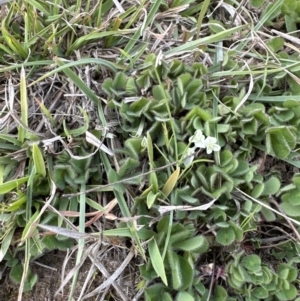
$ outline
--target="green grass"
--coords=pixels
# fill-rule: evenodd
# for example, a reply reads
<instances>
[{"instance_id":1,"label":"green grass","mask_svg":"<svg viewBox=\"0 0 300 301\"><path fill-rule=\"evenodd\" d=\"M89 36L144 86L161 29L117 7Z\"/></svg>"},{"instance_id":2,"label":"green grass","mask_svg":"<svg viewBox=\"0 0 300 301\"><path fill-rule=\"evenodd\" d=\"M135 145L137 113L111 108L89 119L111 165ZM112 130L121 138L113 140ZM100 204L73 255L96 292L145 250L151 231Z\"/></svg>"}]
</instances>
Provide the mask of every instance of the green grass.
<instances>
[{"instance_id":1,"label":"green grass","mask_svg":"<svg viewBox=\"0 0 300 301\"><path fill-rule=\"evenodd\" d=\"M123 237L130 243L119 269L111 276L99 262L96 268L107 278L100 290L112 286L122 300L133 300L135 295L144 300L294 300L298 297L300 186L299 162L300 138L299 70L298 50L294 44L299 17L297 8L300 2L287 0L269 1L253 0L241 5L236 1L215 2L210 0L139 1L65 1L21 0L9 3L2 10L0 46L0 75L2 99L0 121L0 157L1 239L0 258L10 269L10 277L20 284L19 301L23 292L32 289L38 277L30 271L30 262L47 250L77 248L76 268L67 275L61 287L71 282L69 300L72 300L80 268L88 257L96 262L94 249L101 248L100 238ZM116 279L137 261L139 266L139 282L130 296L117 285ZM84 296L96 298L100 291L89 291L83 286L80 299L84 300ZM23 230L19 244L13 244L16 229ZM23 264L15 258L18 251L26 254ZM106 227L100 230L96 227L99 218ZM266 246L266 242L278 237L282 239ZM57 235L40 235L45 230Z\"/></svg>"}]
</instances>

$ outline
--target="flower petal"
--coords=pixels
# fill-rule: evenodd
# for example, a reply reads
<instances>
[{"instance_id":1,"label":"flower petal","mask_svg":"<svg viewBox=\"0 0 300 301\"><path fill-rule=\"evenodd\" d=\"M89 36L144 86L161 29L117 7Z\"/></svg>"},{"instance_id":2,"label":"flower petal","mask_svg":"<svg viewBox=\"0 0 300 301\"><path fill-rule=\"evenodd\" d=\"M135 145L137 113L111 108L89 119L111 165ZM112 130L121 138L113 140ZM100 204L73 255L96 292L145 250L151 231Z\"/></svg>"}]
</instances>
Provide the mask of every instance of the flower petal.
<instances>
[{"instance_id":1,"label":"flower petal","mask_svg":"<svg viewBox=\"0 0 300 301\"><path fill-rule=\"evenodd\" d=\"M190 165L193 161L194 159L194 155L193 155L195 151L194 148L188 148L187 153L186 151L185 157L183 161L183 163L186 167Z\"/></svg>"},{"instance_id":2,"label":"flower petal","mask_svg":"<svg viewBox=\"0 0 300 301\"><path fill-rule=\"evenodd\" d=\"M220 146L217 143L217 139L214 137L207 137L205 140L205 145L207 150L207 154L211 154L213 150L214 151L218 151L220 150Z\"/></svg>"}]
</instances>

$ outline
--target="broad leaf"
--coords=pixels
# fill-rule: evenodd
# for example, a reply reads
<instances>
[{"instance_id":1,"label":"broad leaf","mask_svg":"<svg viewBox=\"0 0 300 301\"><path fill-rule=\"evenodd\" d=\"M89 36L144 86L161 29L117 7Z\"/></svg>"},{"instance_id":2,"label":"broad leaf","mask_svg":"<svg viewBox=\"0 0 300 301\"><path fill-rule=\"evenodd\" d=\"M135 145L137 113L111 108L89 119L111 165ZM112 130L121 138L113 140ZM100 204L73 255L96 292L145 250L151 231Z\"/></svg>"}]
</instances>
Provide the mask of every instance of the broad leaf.
<instances>
[{"instance_id":1,"label":"broad leaf","mask_svg":"<svg viewBox=\"0 0 300 301\"><path fill-rule=\"evenodd\" d=\"M163 283L167 286L168 284L165 272L164 263L159 250L156 242L155 239L152 239L149 244L148 246L150 257L151 262L154 269L158 276L162 279Z\"/></svg>"},{"instance_id":2,"label":"broad leaf","mask_svg":"<svg viewBox=\"0 0 300 301\"><path fill-rule=\"evenodd\" d=\"M291 152L294 148L296 144L296 128L289 126L282 126L280 127L272 127L267 129L266 132L266 144L267 152L275 156L280 159L283 159L287 157Z\"/></svg>"}]
</instances>

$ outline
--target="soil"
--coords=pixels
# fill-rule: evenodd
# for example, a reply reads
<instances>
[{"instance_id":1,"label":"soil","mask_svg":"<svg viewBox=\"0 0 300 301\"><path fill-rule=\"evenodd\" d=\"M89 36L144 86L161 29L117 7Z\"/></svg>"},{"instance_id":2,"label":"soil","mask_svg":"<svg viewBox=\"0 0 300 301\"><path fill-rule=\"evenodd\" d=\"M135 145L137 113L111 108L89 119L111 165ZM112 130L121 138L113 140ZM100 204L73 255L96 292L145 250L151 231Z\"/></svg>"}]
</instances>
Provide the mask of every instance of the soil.
<instances>
[{"instance_id":1,"label":"soil","mask_svg":"<svg viewBox=\"0 0 300 301\"><path fill-rule=\"evenodd\" d=\"M38 274L38 282L31 291L23 293L22 301L67 301L69 296L69 291L72 280L68 282L62 293L55 294L60 286L64 263L66 256L66 252L60 251L54 251L39 258L35 261L31 262L30 266L31 272ZM138 279L134 276L138 275L135 261L134 257L132 261L126 269L116 282L121 287L126 298L131 301L136 293L136 286ZM0 290L0 301L16 301L18 297L19 284L12 281L9 276L8 268L1 279ZM107 253L101 258L101 262L109 273L111 275L121 264L128 251L114 250L112 248L104 253ZM80 270L74 295L73 300L77 300L86 281L89 272L92 267L91 261L87 258ZM109 286L99 294L85 300L90 301L111 300L123 300L113 288L113 286ZM88 283L86 293L91 292L99 286L106 280L96 268L91 279ZM65 269L65 276L75 265L75 256L68 260ZM127 278L124 274L129 275Z\"/></svg>"}]
</instances>

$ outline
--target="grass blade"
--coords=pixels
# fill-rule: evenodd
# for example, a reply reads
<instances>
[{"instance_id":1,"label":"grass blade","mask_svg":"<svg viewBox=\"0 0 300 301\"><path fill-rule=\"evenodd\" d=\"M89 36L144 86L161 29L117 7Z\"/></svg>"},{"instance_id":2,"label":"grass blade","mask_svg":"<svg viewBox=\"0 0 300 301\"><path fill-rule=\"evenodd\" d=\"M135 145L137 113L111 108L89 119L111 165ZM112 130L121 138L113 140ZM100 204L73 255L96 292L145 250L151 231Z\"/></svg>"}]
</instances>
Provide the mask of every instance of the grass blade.
<instances>
[{"instance_id":1,"label":"grass blade","mask_svg":"<svg viewBox=\"0 0 300 301\"><path fill-rule=\"evenodd\" d=\"M193 41L188 42L183 45L174 48L165 52L164 55L167 58L186 52L193 51L199 46L201 45L205 45L217 42L223 40L227 38L231 35L238 32L239 31L248 27L248 23L240 26L229 29L225 31L220 32L216 34L212 35Z\"/></svg>"}]
</instances>

